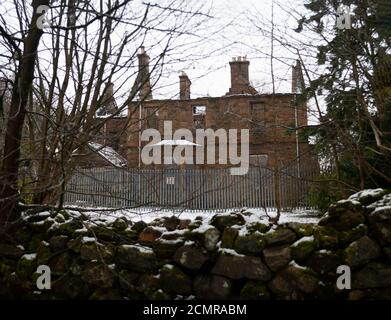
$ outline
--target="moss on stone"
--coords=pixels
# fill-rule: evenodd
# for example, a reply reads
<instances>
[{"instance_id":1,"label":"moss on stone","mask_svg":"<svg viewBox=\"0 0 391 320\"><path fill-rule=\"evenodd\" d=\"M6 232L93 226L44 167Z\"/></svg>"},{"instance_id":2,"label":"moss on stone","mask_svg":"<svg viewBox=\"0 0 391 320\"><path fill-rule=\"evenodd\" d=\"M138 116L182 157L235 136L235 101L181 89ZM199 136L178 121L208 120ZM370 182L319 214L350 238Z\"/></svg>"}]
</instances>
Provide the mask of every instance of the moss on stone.
<instances>
[{"instance_id":1,"label":"moss on stone","mask_svg":"<svg viewBox=\"0 0 391 320\"><path fill-rule=\"evenodd\" d=\"M41 242L41 243L37 250L37 262L39 265L43 264L47 264L47 263L52 255L49 245L47 242Z\"/></svg>"},{"instance_id":2,"label":"moss on stone","mask_svg":"<svg viewBox=\"0 0 391 320\"><path fill-rule=\"evenodd\" d=\"M166 265L160 270L160 274L158 284L159 288L168 293L183 295L187 295L191 293L192 286L192 282L189 276L184 273L178 268L170 265L170 266Z\"/></svg>"},{"instance_id":3,"label":"moss on stone","mask_svg":"<svg viewBox=\"0 0 391 320\"><path fill-rule=\"evenodd\" d=\"M152 300L165 300L163 301L171 300L171 299L170 295L164 292L163 290L159 289L151 294L148 298L150 298Z\"/></svg>"},{"instance_id":4,"label":"moss on stone","mask_svg":"<svg viewBox=\"0 0 391 320\"><path fill-rule=\"evenodd\" d=\"M315 239L319 248L326 249L334 249L338 248L338 233L334 228L326 226L318 226L315 228L314 235Z\"/></svg>"},{"instance_id":5,"label":"moss on stone","mask_svg":"<svg viewBox=\"0 0 391 320\"><path fill-rule=\"evenodd\" d=\"M302 261L308 257L312 252L316 250L317 246L316 243L314 239L309 239L311 240L306 240L300 241L296 244L291 246L291 250L292 258L296 261Z\"/></svg>"},{"instance_id":6,"label":"moss on stone","mask_svg":"<svg viewBox=\"0 0 391 320\"><path fill-rule=\"evenodd\" d=\"M366 225L362 224L350 230L342 232L339 233L339 242L342 247L345 247L364 236L368 234L368 229Z\"/></svg>"},{"instance_id":7,"label":"moss on stone","mask_svg":"<svg viewBox=\"0 0 391 320\"><path fill-rule=\"evenodd\" d=\"M243 287L240 293L240 298L248 300L270 300L271 296L269 291L267 287L264 283L260 282L248 281Z\"/></svg>"},{"instance_id":8,"label":"moss on stone","mask_svg":"<svg viewBox=\"0 0 391 320\"><path fill-rule=\"evenodd\" d=\"M19 277L25 279L31 279L31 278L37 267L37 262L36 255L32 254L28 254L30 255L25 255L20 258L17 264L16 272Z\"/></svg>"},{"instance_id":9,"label":"moss on stone","mask_svg":"<svg viewBox=\"0 0 391 320\"><path fill-rule=\"evenodd\" d=\"M264 233L268 232L270 230L270 226L267 225L263 223L259 222L254 222L256 223L252 223L246 226L249 233L256 233L254 232Z\"/></svg>"},{"instance_id":10,"label":"moss on stone","mask_svg":"<svg viewBox=\"0 0 391 320\"><path fill-rule=\"evenodd\" d=\"M113 229L114 230L118 232L121 232L127 229L128 227L128 222L121 218L118 218L110 225Z\"/></svg>"}]
</instances>

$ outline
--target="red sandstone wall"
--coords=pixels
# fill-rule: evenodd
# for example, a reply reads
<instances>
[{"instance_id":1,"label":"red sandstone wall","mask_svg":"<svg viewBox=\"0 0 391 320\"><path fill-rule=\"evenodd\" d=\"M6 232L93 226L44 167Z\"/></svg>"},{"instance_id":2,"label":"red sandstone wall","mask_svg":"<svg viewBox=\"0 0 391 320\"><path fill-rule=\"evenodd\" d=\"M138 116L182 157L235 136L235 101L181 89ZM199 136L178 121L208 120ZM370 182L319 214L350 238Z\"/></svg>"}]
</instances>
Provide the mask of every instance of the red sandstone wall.
<instances>
[{"instance_id":1,"label":"red sandstone wall","mask_svg":"<svg viewBox=\"0 0 391 320\"><path fill-rule=\"evenodd\" d=\"M273 165L277 159L281 162L288 163L296 158L296 136L294 131L289 134L288 127L295 127L295 106L293 102L294 96L289 94L278 94L274 96L266 95L248 95L226 96L218 98L208 98L188 100L155 100L143 102L141 120L142 128L146 128L151 113L146 110L158 110L158 118L159 130L163 135L163 121L173 121L173 131L180 128L193 129L193 106L200 105L206 106L206 128L219 129L250 129L250 154L254 155L265 154L269 155L269 164ZM127 157L130 167L138 166L139 148L139 109L137 103L133 103L129 106L130 122L127 137ZM307 114L305 106L298 106L297 110L299 126L307 124ZM308 147L307 143L301 143L300 150L308 154Z\"/></svg>"}]
</instances>

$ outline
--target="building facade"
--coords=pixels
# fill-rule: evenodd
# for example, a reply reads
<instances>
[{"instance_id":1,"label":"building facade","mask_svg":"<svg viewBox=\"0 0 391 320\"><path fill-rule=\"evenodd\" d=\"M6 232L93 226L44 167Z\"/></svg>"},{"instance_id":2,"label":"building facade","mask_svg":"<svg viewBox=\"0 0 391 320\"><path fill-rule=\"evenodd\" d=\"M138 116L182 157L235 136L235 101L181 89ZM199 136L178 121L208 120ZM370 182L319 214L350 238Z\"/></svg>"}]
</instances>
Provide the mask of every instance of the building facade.
<instances>
[{"instance_id":1,"label":"building facade","mask_svg":"<svg viewBox=\"0 0 391 320\"><path fill-rule=\"evenodd\" d=\"M131 93L135 97L129 105L127 118L114 118L108 121L98 142L111 147L127 159L128 167L148 167L141 159L141 152L149 141L142 141L142 132L146 129L155 129L164 137L165 123L171 122L173 132L179 129L187 129L191 131L194 137L197 129L225 130L238 129L237 148L241 150L240 130L245 129L249 130L249 143L250 165L265 165L272 167L278 163L284 166L294 165L300 162L309 161L316 162L313 151L308 141L300 139L297 128L305 127L308 123L307 112L307 105L298 98L303 87L301 68L299 63L292 68L292 93L259 94L250 84L249 70L250 62L244 57L236 57L230 62L231 80L231 86L225 96L217 97L191 98L191 81L184 71L179 77L179 99L161 100L154 99L149 77L149 57L143 49L138 56L139 62L139 72ZM205 154L209 143L215 143L216 160L219 158L219 148L221 140L217 139L213 141L204 141L198 146ZM195 159L193 164L187 165L208 166L232 166L232 163L223 162L195 164Z\"/></svg>"},{"instance_id":2,"label":"building facade","mask_svg":"<svg viewBox=\"0 0 391 320\"><path fill-rule=\"evenodd\" d=\"M225 96L217 97L191 98L191 81L183 71L179 78L179 100L154 100L147 73L142 77L138 78L140 95L138 101L133 101L129 106L129 123L126 147L127 151L126 156L130 167L145 166L140 158L140 151L148 143L141 140L141 131L150 128L157 129L164 136L164 124L168 121L172 123L172 131L184 128L191 130L195 134L197 129L227 130L232 129L249 129L249 143L250 165L256 165L262 162L273 167L277 162L286 165L305 159L313 158L313 153L308 142L300 139L295 128L308 125L306 103L299 103L298 98L302 85L301 69L299 64L292 68L292 94L260 94L250 85L249 72L250 61L243 57L237 57L230 62L231 78L231 86ZM143 74L141 70L149 69L149 57L144 51L139 56L139 62L140 74ZM230 166L230 163L216 163L215 166ZM208 142L206 141L200 147L206 151ZM216 138L216 153L218 151L220 141ZM240 137L238 136L237 144L240 151ZM216 159L220 156L216 154Z\"/></svg>"}]
</instances>

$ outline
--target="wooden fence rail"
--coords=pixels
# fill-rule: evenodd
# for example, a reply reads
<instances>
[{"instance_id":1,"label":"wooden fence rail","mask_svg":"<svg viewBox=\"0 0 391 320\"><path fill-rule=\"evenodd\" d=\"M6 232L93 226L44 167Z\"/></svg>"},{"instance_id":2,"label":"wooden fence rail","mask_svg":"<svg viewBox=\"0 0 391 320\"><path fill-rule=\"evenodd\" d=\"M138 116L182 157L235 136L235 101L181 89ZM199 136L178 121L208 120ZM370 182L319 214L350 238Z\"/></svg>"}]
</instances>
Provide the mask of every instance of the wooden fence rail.
<instances>
[{"instance_id":1,"label":"wooden fence rail","mask_svg":"<svg viewBox=\"0 0 391 320\"><path fill-rule=\"evenodd\" d=\"M231 175L229 169L223 168L188 168L166 169L132 169L102 168L80 169L76 171L68 183L65 198L65 203L87 206L93 206L109 208L139 207L162 208L178 208L200 210L230 209L247 207L254 208L276 208L275 182L276 176L280 178L280 201L282 209L291 209L310 208L308 193L313 177L317 174L317 169L303 166L299 171L296 167L285 168L276 175L274 171L263 167L251 167L246 175L239 176Z\"/></svg>"}]
</instances>

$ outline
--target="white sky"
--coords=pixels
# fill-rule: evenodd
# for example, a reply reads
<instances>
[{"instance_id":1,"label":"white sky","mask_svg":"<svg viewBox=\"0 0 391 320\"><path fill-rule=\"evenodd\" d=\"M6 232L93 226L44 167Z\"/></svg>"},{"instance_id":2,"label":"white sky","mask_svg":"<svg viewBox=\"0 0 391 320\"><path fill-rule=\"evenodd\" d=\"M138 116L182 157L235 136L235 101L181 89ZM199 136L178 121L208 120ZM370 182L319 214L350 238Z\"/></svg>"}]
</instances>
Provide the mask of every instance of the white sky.
<instances>
[{"instance_id":1,"label":"white sky","mask_svg":"<svg viewBox=\"0 0 391 320\"><path fill-rule=\"evenodd\" d=\"M304 10L303 4L306 0L202 0L196 1L184 0L189 7L203 2L207 8L211 8L210 15L214 17L207 21L194 31L200 36L200 38L182 37L173 44L173 50L170 54L162 76L153 91L154 98L177 98L179 94L179 74L182 70L187 73L192 82L191 94L193 98L205 96L224 96L230 86L230 71L229 62L235 56L246 56L250 63L250 80L253 86L261 93L270 93L272 88L271 66L270 55L271 47L270 34L272 15L272 3L274 3L274 21L276 34L286 36L290 43L294 38L302 40L303 35L299 35L292 30L297 27L295 9L301 14ZM276 92L291 92L291 68L298 55L275 41L274 46L274 67ZM128 74L124 80L118 80L114 82L117 100L120 102L128 97L134 81L134 76L127 80ZM150 34L146 40L146 48L152 60L161 53L160 44L156 44L162 35ZM12 7L12 0L0 0L0 14L7 15L7 6ZM43 37L42 41L40 55L44 55L46 41L50 42L50 38ZM120 40L124 29L120 29L113 32L113 37ZM137 11L137 4L143 0L136 0L130 9ZM130 55L132 46L136 48L139 44L133 42L130 46ZM312 39L305 39L307 44L311 43ZM159 0L159 5L167 0ZM170 24L169 18L164 23ZM201 41L193 45L196 40ZM51 58L47 56L49 63Z\"/></svg>"},{"instance_id":2,"label":"white sky","mask_svg":"<svg viewBox=\"0 0 391 320\"><path fill-rule=\"evenodd\" d=\"M189 68L184 67L186 72L192 81L192 97L209 95L216 96L224 95L230 87L230 74L229 61L235 56L246 56L250 61L250 80L257 89L262 92L271 92L271 84L270 53L271 47L269 35L263 35L253 24L250 19L266 23L265 27L269 28L268 22L271 18L272 0L246 0L242 1L232 0L214 0L212 14L214 18L212 24L225 27L211 37L204 49L205 52L216 50L216 54L194 62ZM291 87L291 71L290 67L294 62L295 57L288 52L282 52L277 42L275 45L276 54L290 59L285 59L285 64L275 60L274 70L276 74L276 92L289 92ZM169 91L155 89L155 97L177 95L178 87L178 75L182 66L171 66L171 73L164 81L171 86ZM278 6L277 2L282 1L275 1L274 11L276 24L292 29L296 27L296 22ZM292 5L293 1L286 1L287 4Z\"/></svg>"}]
</instances>

